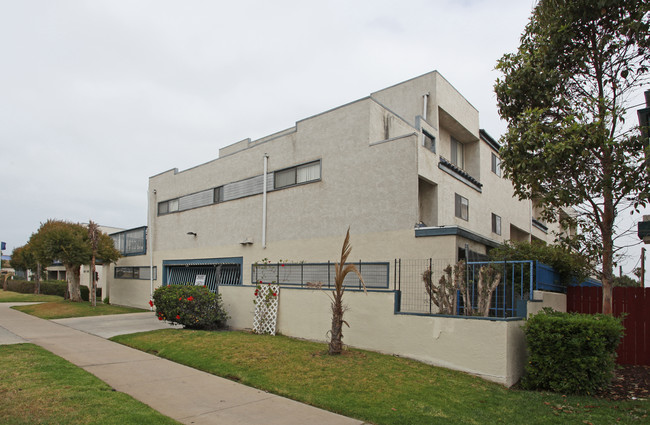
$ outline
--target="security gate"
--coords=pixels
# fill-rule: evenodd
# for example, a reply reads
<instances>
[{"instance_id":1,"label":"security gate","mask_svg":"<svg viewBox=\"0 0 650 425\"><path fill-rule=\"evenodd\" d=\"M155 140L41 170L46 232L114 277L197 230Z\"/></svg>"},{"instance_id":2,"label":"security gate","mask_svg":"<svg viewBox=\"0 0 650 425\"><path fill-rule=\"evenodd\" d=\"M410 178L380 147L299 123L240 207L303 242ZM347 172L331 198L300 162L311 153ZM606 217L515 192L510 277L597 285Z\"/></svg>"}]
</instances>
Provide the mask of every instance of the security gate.
<instances>
[{"instance_id":1,"label":"security gate","mask_svg":"<svg viewBox=\"0 0 650 425\"><path fill-rule=\"evenodd\" d=\"M197 277L200 276L203 283L211 292L217 292L218 285L242 285L242 257L237 258L200 259L190 260L169 260L163 261L164 276L163 279L163 285L193 285L197 281Z\"/></svg>"}]
</instances>

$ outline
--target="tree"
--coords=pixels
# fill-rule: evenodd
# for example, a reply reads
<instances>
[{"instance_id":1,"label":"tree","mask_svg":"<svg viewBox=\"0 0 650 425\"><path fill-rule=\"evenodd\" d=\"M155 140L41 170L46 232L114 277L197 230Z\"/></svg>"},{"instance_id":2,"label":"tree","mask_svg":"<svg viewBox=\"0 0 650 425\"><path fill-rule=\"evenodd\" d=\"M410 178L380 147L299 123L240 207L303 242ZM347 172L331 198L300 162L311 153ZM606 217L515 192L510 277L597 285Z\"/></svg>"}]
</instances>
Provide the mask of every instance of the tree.
<instances>
[{"instance_id":1,"label":"tree","mask_svg":"<svg viewBox=\"0 0 650 425\"><path fill-rule=\"evenodd\" d=\"M41 264L50 264L55 261L60 261L65 266L68 279L68 292L72 301L81 301L80 282L80 267L85 264L90 264L93 257L93 249L87 228L80 224L57 220L49 220L42 224L37 233L33 234L28 245L35 253ZM108 263L116 261L120 257L120 253L116 250L110 237L103 233L99 232L96 249L96 258Z\"/></svg>"},{"instance_id":2,"label":"tree","mask_svg":"<svg viewBox=\"0 0 650 425\"><path fill-rule=\"evenodd\" d=\"M12 253L11 264L12 267L17 270L37 270L36 283L34 290L35 294L40 293L40 271L39 264L33 251L28 244L24 246L15 248Z\"/></svg>"},{"instance_id":3,"label":"tree","mask_svg":"<svg viewBox=\"0 0 650 425\"><path fill-rule=\"evenodd\" d=\"M617 277L613 277L612 282L613 282L613 286L618 287L640 287L640 282L626 275L625 275Z\"/></svg>"},{"instance_id":4,"label":"tree","mask_svg":"<svg viewBox=\"0 0 650 425\"><path fill-rule=\"evenodd\" d=\"M500 116L508 122L508 130L501 140L504 145L501 152L504 175L512 180L516 194L522 199L534 199L543 210L545 219L560 219L565 226L576 225L580 231L578 235L560 235L559 240L587 254L591 260L600 265L599 275L603 284L603 312L611 315L613 267L618 249L615 245L617 215L626 208L638 208L647 204L650 191L650 179L644 147L638 128L625 127L624 117L629 97L647 80L650 57L650 3L646 0L539 0L521 38L521 45L516 53L503 55L496 67L505 75L497 80L495 86ZM576 216L560 213L567 207L574 207Z\"/></svg>"},{"instance_id":5,"label":"tree","mask_svg":"<svg viewBox=\"0 0 650 425\"><path fill-rule=\"evenodd\" d=\"M348 273L355 272L363 286L364 292L366 289L362 277L358 269L352 264L346 264L347 259L351 251L349 229L348 230L342 248L341 257L339 262L335 264L335 287L332 293L332 301L331 305L332 315L332 325L330 333L330 339L328 351L329 355L336 355L341 354L343 348L342 335L343 324L350 326L343 318L346 309L343 304L343 295L345 290L344 281Z\"/></svg>"},{"instance_id":6,"label":"tree","mask_svg":"<svg viewBox=\"0 0 650 425\"><path fill-rule=\"evenodd\" d=\"M580 283L584 281L589 277L592 267L589 262L587 257L564 246L560 245L548 245L540 241L525 242L527 241L506 241L505 243L489 251L489 258L493 261L518 261L535 260L552 267L559 275L561 283L566 286L572 283Z\"/></svg>"}]
</instances>

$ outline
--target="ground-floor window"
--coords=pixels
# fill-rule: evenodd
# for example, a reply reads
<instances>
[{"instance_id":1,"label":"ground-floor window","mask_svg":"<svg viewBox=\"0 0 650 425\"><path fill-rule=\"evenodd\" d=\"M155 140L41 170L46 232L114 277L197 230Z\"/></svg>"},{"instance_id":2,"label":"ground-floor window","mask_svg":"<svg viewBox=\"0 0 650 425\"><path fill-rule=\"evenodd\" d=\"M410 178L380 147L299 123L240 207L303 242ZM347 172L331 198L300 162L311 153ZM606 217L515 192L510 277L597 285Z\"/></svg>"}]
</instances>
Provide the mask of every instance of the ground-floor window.
<instances>
[{"instance_id":1,"label":"ground-floor window","mask_svg":"<svg viewBox=\"0 0 650 425\"><path fill-rule=\"evenodd\" d=\"M114 274L115 279L128 279L151 280L151 267L147 266L138 267L124 266L115 267ZM153 280L157 280L157 267L153 266Z\"/></svg>"},{"instance_id":2,"label":"ground-floor window","mask_svg":"<svg viewBox=\"0 0 650 425\"><path fill-rule=\"evenodd\" d=\"M234 258L200 259L190 260L169 260L163 261L164 272L163 285L193 285L195 284L207 286L211 291L216 292L219 285L242 285L242 257Z\"/></svg>"}]
</instances>

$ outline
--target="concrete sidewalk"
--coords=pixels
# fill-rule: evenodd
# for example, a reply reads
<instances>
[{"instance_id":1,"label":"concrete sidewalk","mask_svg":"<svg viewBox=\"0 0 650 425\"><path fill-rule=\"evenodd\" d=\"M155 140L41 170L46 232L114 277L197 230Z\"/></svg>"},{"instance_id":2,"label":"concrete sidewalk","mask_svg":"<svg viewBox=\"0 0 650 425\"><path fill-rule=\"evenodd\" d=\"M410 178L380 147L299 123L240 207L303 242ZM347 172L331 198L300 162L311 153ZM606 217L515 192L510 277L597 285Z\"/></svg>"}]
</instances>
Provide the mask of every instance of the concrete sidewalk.
<instances>
[{"instance_id":1,"label":"concrete sidewalk","mask_svg":"<svg viewBox=\"0 0 650 425\"><path fill-rule=\"evenodd\" d=\"M116 390L126 393L166 415L186 424L358 424L363 422L342 416L249 387L203 372L109 341L91 333L96 332L111 336L116 334L98 318L85 318L92 320L63 319L56 322L40 319L9 308L12 303L0 303L0 344L7 343L27 342L36 344L86 370L104 381ZM105 321L116 323L129 319L103 316ZM67 323L85 330L78 330L63 324ZM135 313L146 319L149 313Z\"/></svg>"}]
</instances>

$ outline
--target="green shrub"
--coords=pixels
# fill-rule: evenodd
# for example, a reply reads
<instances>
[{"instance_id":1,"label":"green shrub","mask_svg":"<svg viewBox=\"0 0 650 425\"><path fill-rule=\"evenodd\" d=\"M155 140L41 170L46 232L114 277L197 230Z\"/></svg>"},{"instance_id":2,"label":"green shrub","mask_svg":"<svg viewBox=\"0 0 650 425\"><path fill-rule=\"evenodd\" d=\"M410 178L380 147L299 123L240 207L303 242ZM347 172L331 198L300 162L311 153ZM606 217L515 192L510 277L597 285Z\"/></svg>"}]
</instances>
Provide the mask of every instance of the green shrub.
<instances>
[{"instance_id":1,"label":"green shrub","mask_svg":"<svg viewBox=\"0 0 650 425\"><path fill-rule=\"evenodd\" d=\"M536 241L531 242L521 241L507 241L502 245L489 251L489 260L496 261L522 261L535 260L550 266L559 274L561 282L564 286L574 283L579 283L584 281L589 277L591 268L590 262L585 256L559 245L548 245L542 242Z\"/></svg>"},{"instance_id":2,"label":"green shrub","mask_svg":"<svg viewBox=\"0 0 650 425\"><path fill-rule=\"evenodd\" d=\"M521 384L524 389L548 390L562 393L593 394L610 383L615 365L616 350L624 331L621 319L601 314L588 315L584 314L555 312L550 309L546 309L528 319L524 327L529 353L529 359Z\"/></svg>"},{"instance_id":3,"label":"green shrub","mask_svg":"<svg viewBox=\"0 0 650 425\"><path fill-rule=\"evenodd\" d=\"M40 284L40 294L47 295L57 295L66 298L67 284L65 281L42 281ZM34 294L36 283L33 281L17 280L13 280L7 282L7 290L20 293L25 293ZM80 287L82 300L87 301L89 300L89 288L83 285Z\"/></svg>"},{"instance_id":4,"label":"green shrub","mask_svg":"<svg viewBox=\"0 0 650 425\"><path fill-rule=\"evenodd\" d=\"M206 287L198 286L169 285L157 288L154 293L153 300L159 320L165 320L172 323L180 324L187 328L194 329L218 329L224 327L228 318L221 301L221 295L210 292Z\"/></svg>"}]
</instances>

